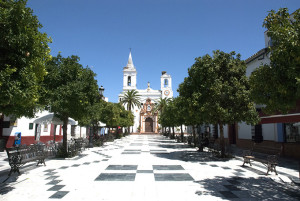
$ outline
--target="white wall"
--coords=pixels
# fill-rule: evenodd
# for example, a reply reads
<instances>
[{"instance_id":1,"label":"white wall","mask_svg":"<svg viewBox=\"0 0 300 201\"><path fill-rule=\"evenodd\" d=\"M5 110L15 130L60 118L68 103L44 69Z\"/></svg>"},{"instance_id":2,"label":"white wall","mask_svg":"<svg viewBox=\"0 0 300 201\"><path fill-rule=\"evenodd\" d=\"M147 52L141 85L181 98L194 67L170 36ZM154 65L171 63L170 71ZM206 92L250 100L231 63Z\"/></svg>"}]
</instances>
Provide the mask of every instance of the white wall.
<instances>
[{"instance_id":1,"label":"white wall","mask_svg":"<svg viewBox=\"0 0 300 201\"><path fill-rule=\"evenodd\" d=\"M248 125L244 122L242 122L238 124L238 138L241 139L252 139L251 126L252 125Z\"/></svg>"},{"instance_id":2,"label":"white wall","mask_svg":"<svg viewBox=\"0 0 300 201\"><path fill-rule=\"evenodd\" d=\"M35 128L36 124L33 124L33 129L29 129L29 125L31 122L32 124L35 119L43 116L49 114L49 112L47 111L41 111L43 112L39 112L36 114L36 118L30 118L22 117L17 119L17 126L12 126L9 128L3 128L3 136L13 136L17 132L21 132L22 137L23 136L35 136ZM51 124L47 124L48 128L45 132L45 124L41 124L41 136L50 136L51 128ZM75 132L75 138L76 138L80 137L80 127L76 125ZM68 137L69 140L72 137L71 134L71 125L68 125L67 131ZM81 131L81 135L82 137L86 137L86 128L82 126ZM59 135L60 125L57 125L56 131L56 135ZM3 121L9 121L10 119L9 117L5 117Z\"/></svg>"},{"instance_id":3,"label":"white wall","mask_svg":"<svg viewBox=\"0 0 300 201\"><path fill-rule=\"evenodd\" d=\"M277 136L277 125L272 123L273 124L262 124L262 130L263 138L264 140L277 141L278 137Z\"/></svg>"}]
</instances>

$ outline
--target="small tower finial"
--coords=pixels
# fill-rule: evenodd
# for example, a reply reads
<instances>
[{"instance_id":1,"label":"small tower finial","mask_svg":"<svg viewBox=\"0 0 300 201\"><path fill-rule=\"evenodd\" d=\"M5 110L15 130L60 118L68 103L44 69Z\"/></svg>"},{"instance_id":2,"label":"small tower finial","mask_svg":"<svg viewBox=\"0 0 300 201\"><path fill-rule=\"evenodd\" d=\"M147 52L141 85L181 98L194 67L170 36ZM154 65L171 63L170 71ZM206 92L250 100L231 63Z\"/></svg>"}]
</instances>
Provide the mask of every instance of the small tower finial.
<instances>
[{"instance_id":1,"label":"small tower finial","mask_svg":"<svg viewBox=\"0 0 300 201\"><path fill-rule=\"evenodd\" d=\"M127 66L126 67L130 68L134 68L134 67L131 54L131 47L130 50Z\"/></svg>"}]
</instances>

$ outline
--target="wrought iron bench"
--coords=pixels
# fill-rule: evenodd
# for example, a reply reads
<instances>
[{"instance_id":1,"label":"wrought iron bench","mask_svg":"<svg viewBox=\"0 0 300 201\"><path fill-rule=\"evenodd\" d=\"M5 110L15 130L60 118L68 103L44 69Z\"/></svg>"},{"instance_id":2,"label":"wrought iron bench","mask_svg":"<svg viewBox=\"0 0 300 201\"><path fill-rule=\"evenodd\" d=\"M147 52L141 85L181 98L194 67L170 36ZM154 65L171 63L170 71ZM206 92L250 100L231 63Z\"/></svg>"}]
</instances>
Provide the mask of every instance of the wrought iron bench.
<instances>
[{"instance_id":1,"label":"wrought iron bench","mask_svg":"<svg viewBox=\"0 0 300 201\"><path fill-rule=\"evenodd\" d=\"M278 159L282 151L282 148L272 147L266 147L262 146L254 145L252 149L253 150L244 150L243 153L243 159L244 159L243 163L242 167L243 166L247 163L249 163L251 167L252 166L251 161L256 161L261 163L267 167L267 171L266 175L268 175L269 172L275 172L276 175L278 175L277 170L276 172L276 167L278 164Z\"/></svg>"},{"instance_id":2,"label":"wrought iron bench","mask_svg":"<svg viewBox=\"0 0 300 201\"><path fill-rule=\"evenodd\" d=\"M18 172L19 175L20 173L19 168L23 165L29 162L36 161L37 161L37 166L40 164L44 164L46 167L45 160L46 156L47 158L47 152L45 152L45 145L41 145L35 144L36 145L32 145L26 146L27 145L22 145L19 147L7 148L6 150L8 158L9 164L11 167L11 169L8 176L9 176L14 172Z\"/></svg>"}]
</instances>

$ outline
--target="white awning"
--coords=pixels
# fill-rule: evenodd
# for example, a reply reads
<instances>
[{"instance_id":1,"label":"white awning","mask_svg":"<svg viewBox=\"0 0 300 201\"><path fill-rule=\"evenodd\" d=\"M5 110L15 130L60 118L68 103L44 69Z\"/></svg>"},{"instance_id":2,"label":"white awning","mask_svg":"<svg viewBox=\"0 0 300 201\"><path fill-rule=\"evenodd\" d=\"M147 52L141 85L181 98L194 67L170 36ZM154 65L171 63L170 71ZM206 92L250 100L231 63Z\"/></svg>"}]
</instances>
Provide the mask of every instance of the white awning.
<instances>
[{"instance_id":1,"label":"white awning","mask_svg":"<svg viewBox=\"0 0 300 201\"><path fill-rule=\"evenodd\" d=\"M49 114L42 116L34 120L33 123L43 124L43 123L59 125L63 125L63 121L61 120L52 113L49 113ZM72 125L76 125L76 121L74 119L70 118L68 118L68 124Z\"/></svg>"}]
</instances>

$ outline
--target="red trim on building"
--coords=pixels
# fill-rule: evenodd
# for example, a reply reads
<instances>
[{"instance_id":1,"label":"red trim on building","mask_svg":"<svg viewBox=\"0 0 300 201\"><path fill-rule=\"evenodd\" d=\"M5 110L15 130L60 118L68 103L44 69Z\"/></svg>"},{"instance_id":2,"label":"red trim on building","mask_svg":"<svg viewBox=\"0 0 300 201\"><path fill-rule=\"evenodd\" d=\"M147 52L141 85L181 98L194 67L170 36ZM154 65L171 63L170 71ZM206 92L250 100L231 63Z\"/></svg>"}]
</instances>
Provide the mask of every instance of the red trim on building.
<instances>
[{"instance_id":1,"label":"red trim on building","mask_svg":"<svg viewBox=\"0 0 300 201\"><path fill-rule=\"evenodd\" d=\"M22 136L21 139L21 144L25 144L28 145L37 143L39 141L36 141L34 136ZM9 148L13 146L15 137L13 136L9 136L6 144L6 148ZM39 142L45 143L49 141L53 140L54 136L40 136L40 140ZM62 141L63 137L62 135L56 135L55 137L55 141L58 142Z\"/></svg>"},{"instance_id":2,"label":"red trim on building","mask_svg":"<svg viewBox=\"0 0 300 201\"><path fill-rule=\"evenodd\" d=\"M296 122L300 122L300 114L298 115L282 115L266 117L261 117L261 124L278 123L285 123Z\"/></svg>"}]
</instances>

